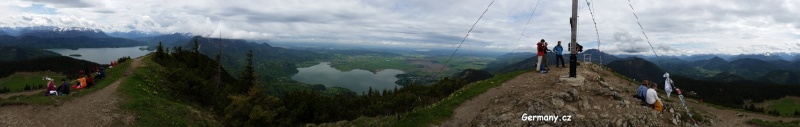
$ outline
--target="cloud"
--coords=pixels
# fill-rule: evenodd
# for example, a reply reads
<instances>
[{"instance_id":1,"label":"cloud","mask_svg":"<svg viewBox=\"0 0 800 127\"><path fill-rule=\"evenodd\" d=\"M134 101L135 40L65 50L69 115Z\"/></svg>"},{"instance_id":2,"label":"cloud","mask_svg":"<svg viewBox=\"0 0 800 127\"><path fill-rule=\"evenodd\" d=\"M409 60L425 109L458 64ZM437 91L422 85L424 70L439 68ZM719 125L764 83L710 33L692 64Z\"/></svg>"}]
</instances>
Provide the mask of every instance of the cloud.
<instances>
[{"instance_id":1,"label":"cloud","mask_svg":"<svg viewBox=\"0 0 800 127\"><path fill-rule=\"evenodd\" d=\"M616 32L615 34L614 32L613 40L607 43L613 46L609 49L604 50L607 52L618 53L638 53L651 51L651 49L648 45L644 40L644 39L639 37L635 37L631 35L627 32Z\"/></svg>"},{"instance_id":2,"label":"cloud","mask_svg":"<svg viewBox=\"0 0 800 127\"><path fill-rule=\"evenodd\" d=\"M41 3L50 5L54 5L56 7L76 8L87 8L94 7L94 5L93 5L88 2L81 0L23 0L37 3Z\"/></svg>"}]
</instances>

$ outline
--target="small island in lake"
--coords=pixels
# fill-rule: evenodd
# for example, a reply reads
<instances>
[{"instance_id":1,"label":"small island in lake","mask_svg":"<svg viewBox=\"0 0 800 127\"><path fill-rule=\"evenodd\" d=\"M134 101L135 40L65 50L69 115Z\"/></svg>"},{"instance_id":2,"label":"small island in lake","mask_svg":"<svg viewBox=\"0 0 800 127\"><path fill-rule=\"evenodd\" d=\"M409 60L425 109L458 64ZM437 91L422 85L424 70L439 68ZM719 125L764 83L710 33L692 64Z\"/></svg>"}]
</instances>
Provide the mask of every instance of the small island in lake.
<instances>
[{"instance_id":1,"label":"small island in lake","mask_svg":"<svg viewBox=\"0 0 800 127\"><path fill-rule=\"evenodd\" d=\"M71 54L68 56L79 57L83 55L77 54Z\"/></svg>"}]
</instances>

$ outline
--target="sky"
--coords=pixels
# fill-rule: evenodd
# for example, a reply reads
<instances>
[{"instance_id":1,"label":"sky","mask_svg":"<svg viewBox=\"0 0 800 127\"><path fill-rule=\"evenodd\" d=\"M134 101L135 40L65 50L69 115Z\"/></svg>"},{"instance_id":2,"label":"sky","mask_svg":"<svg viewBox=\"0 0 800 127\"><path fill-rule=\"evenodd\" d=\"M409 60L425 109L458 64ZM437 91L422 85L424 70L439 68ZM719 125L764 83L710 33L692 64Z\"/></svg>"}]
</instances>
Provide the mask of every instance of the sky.
<instances>
[{"instance_id":1,"label":"sky","mask_svg":"<svg viewBox=\"0 0 800 127\"><path fill-rule=\"evenodd\" d=\"M95 28L108 32L118 32L137 31L167 33L188 33L209 37L235 38L261 42L311 42L379 46L430 48L448 48L455 49L488 5L492 3L485 14L475 26L462 47L464 51L481 50L515 52L534 51L535 42L544 39L553 47L558 40L565 46L570 37L571 0L495 0L435 0L206 0L7 0L0 4L0 27L50 26ZM660 55L723 54L757 54L771 52L800 52L800 1L796 0L607 0L579 0L577 41L586 48L599 48L606 53L651 55L653 50ZM596 30L589 10L590 4L597 26Z\"/></svg>"}]
</instances>

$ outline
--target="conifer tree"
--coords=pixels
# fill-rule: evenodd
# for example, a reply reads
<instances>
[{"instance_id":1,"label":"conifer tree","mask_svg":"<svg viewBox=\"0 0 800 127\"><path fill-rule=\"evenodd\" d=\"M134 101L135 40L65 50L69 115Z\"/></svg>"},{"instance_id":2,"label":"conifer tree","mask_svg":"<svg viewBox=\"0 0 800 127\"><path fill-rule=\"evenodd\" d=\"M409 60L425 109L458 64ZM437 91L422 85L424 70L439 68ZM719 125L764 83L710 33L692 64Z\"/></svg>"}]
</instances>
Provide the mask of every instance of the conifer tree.
<instances>
[{"instance_id":1,"label":"conifer tree","mask_svg":"<svg viewBox=\"0 0 800 127\"><path fill-rule=\"evenodd\" d=\"M160 60L164 58L164 48L162 44L162 42L159 42L159 43L157 47L156 52L155 52L157 60Z\"/></svg>"}]
</instances>

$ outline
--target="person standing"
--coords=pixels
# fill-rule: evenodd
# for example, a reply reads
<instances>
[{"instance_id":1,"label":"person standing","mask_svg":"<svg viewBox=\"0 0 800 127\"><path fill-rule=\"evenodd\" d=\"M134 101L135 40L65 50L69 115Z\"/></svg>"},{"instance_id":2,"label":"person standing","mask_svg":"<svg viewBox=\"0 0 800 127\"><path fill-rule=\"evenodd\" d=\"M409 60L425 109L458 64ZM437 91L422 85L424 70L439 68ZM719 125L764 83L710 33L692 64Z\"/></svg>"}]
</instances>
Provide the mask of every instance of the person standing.
<instances>
[{"instance_id":1,"label":"person standing","mask_svg":"<svg viewBox=\"0 0 800 127\"><path fill-rule=\"evenodd\" d=\"M544 67L544 71L548 71L551 69L547 67L547 52L550 52L550 49L547 48L547 44L548 46L547 42L544 42L544 46L542 46L544 49L544 56L542 56L542 67Z\"/></svg>"},{"instance_id":2,"label":"person standing","mask_svg":"<svg viewBox=\"0 0 800 127\"><path fill-rule=\"evenodd\" d=\"M669 76L669 73L666 73L662 76L666 78L665 81L665 89L664 89L668 98L669 98L672 91L673 91L672 88L672 84L674 83Z\"/></svg>"},{"instance_id":3,"label":"person standing","mask_svg":"<svg viewBox=\"0 0 800 127\"><path fill-rule=\"evenodd\" d=\"M545 53L544 43L545 41L544 39L540 39L542 40L536 44L537 46L537 58L538 56L536 67L536 71L539 71L543 73L542 60Z\"/></svg>"},{"instance_id":4,"label":"person standing","mask_svg":"<svg viewBox=\"0 0 800 127\"><path fill-rule=\"evenodd\" d=\"M558 41L556 46L555 46L553 50L556 56L556 67L558 67L559 63L560 60L561 66L562 68L566 68L565 65L564 59L562 54L563 48L561 45L561 41Z\"/></svg>"}]
</instances>

